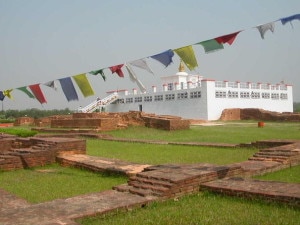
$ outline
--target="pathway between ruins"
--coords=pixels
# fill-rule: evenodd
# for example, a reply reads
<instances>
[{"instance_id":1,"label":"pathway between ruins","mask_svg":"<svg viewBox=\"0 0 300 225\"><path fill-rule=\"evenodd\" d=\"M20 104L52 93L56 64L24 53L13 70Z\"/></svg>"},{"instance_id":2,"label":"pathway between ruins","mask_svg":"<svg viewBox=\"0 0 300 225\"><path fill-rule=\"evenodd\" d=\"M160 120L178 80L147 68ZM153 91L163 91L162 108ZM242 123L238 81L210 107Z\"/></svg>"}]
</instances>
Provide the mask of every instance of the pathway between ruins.
<instances>
[{"instance_id":1,"label":"pathway between ruins","mask_svg":"<svg viewBox=\"0 0 300 225\"><path fill-rule=\"evenodd\" d=\"M141 207L151 202L164 199L177 198L191 193L195 193L203 190L207 190L224 194L236 195L241 197L259 197L268 200L283 202L287 203L296 207L300 207L300 184L295 184L270 181L263 181L253 180L249 178L254 175L277 170L299 164L300 158L300 141L267 141L261 144L272 146L261 150L248 160L244 162L227 165L216 165L203 163L188 165L159 165L153 166L115 160L81 154L60 154L57 160L63 165L67 165L84 168L94 171L101 172L106 171L126 174L129 178L128 183L117 186L110 190L97 193L87 194L64 199L58 199L43 203L35 204L31 204L10 194L0 189L0 224L7 225L11 224L18 225L33 225L37 224L42 225L76 225L75 219L98 214L104 214L118 209L125 210L136 207Z\"/></svg>"}]
</instances>

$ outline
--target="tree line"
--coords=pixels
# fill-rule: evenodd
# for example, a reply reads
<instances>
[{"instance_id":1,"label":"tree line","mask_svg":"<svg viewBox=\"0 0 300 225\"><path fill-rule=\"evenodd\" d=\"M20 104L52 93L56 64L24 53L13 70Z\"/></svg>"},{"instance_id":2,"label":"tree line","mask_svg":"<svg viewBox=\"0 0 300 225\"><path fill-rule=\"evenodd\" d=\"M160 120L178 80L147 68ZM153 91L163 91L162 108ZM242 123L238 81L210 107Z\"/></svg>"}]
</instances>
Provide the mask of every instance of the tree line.
<instances>
[{"instance_id":1,"label":"tree line","mask_svg":"<svg viewBox=\"0 0 300 225\"><path fill-rule=\"evenodd\" d=\"M58 110L57 109L49 110L39 110L41 109L31 108L33 109L19 110L9 110L1 111L0 114L0 119L15 119L17 118L26 116L31 117L36 119L40 118L45 117L56 115L67 115L73 113L73 111L67 108Z\"/></svg>"}]
</instances>

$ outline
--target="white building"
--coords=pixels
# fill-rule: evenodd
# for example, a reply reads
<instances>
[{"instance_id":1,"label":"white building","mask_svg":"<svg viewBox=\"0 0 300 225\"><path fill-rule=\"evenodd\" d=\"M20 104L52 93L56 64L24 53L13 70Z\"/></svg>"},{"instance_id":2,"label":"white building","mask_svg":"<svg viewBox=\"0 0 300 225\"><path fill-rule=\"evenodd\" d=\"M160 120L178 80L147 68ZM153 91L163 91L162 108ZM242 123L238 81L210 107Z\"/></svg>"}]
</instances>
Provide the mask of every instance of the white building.
<instances>
[{"instance_id":1,"label":"white building","mask_svg":"<svg viewBox=\"0 0 300 225\"><path fill-rule=\"evenodd\" d=\"M109 96L99 102L95 101L94 105L104 107L106 112L127 112L131 110L136 111L143 111L149 113L154 113L158 115L172 115L179 116L183 118L207 120L218 120L224 109L235 108L258 108L271 111L280 112L293 112L293 102L292 85L288 85L283 83L275 84L271 84L233 81L216 81L212 79L205 79L199 75L190 75L185 72L183 62L179 67L179 72L171 76L166 76L161 78L162 82L161 86L152 86L151 90L144 93L138 93L137 89L133 89L132 92L125 90L112 91L108 92ZM89 112L87 108L81 111Z\"/></svg>"}]
</instances>

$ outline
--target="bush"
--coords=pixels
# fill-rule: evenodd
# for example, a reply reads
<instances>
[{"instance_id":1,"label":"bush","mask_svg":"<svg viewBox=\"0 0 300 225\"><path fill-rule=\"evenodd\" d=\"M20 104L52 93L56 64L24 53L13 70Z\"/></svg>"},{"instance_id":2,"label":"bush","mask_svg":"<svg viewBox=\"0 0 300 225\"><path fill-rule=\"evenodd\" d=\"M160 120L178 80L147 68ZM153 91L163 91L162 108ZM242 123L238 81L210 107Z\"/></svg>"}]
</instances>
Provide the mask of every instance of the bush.
<instances>
[{"instance_id":1,"label":"bush","mask_svg":"<svg viewBox=\"0 0 300 225\"><path fill-rule=\"evenodd\" d=\"M39 132L35 131L34 131L23 129L6 128L0 128L0 133L4 133L14 135L21 137L30 137L35 135Z\"/></svg>"}]
</instances>

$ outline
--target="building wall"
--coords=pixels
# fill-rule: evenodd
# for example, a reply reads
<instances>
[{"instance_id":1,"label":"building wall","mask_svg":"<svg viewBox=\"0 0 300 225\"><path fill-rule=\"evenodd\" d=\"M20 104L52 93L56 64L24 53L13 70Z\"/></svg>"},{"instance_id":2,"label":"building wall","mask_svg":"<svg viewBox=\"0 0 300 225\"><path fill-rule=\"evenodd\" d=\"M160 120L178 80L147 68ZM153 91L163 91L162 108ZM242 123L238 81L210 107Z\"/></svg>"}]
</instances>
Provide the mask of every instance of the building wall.
<instances>
[{"instance_id":1,"label":"building wall","mask_svg":"<svg viewBox=\"0 0 300 225\"><path fill-rule=\"evenodd\" d=\"M187 82L183 89L178 90L176 86L170 91L150 92L142 94L129 94L119 95L118 101L114 104L107 106L106 110L109 112L127 112L131 110L137 111L141 110L148 113L154 113L160 115L174 115L190 119L213 120L218 120L220 117L224 109L237 108L257 108L277 112L293 112L293 99L292 86L283 84L270 85L270 84L231 82L210 80L206 79L197 84ZM159 95L163 95L163 101L155 101L155 96ZM141 97L143 102L135 102L135 97ZM166 98L172 94L174 94L174 99L169 100ZM195 97L195 93L201 93L201 96ZM186 93L186 98L184 97L184 93Z\"/></svg>"}]
</instances>

